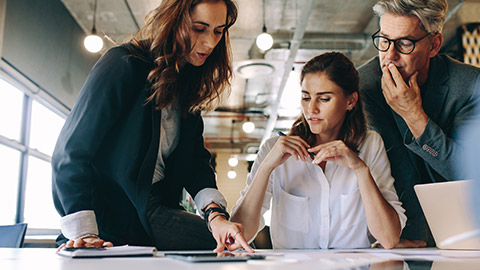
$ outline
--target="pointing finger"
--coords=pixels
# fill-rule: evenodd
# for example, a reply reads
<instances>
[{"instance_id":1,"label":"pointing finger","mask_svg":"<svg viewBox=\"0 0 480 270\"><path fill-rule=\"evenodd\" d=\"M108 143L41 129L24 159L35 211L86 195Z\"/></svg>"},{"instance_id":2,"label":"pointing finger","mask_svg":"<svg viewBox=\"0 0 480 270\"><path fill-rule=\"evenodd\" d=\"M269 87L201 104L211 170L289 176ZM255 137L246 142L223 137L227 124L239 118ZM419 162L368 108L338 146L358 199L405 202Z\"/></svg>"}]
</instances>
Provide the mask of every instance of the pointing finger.
<instances>
[{"instance_id":1,"label":"pointing finger","mask_svg":"<svg viewBox=\"0 0 480 270\"><path fill-rule=\"evenodd\" d=\"M241 247L246 251L252 253L254 253L254 251L248 244L242 233L239 233L234 237L235 243L236 244L231 246L231 247L233 250ZM240 245L235 245L238 244Z\"/></svg>"},{"instance_id":2,"label":"pointing finger","mask_svg":"<svg viewBox=\"0 0 480 270\"><path fill-rule=\"evenodd\" d=\"M225 246L221 241L217 241L217 246L213 251L213 252L218 253L222 252L225 248Z\"/></svg>"}]
</instances>

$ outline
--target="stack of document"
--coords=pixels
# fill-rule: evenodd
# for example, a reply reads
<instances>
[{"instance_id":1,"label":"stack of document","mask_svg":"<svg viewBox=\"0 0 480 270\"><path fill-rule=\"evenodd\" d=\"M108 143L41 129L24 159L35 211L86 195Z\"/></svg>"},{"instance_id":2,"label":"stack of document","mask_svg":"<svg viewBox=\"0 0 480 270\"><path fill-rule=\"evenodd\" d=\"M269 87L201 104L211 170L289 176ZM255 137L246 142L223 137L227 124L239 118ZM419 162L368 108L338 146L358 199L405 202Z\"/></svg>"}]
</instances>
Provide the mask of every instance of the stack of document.
<instances>
[{"instance_id":1,"label":"stack of document","mask_svg":"<svg viewBox=\"0 0 480 270\"><path fill-rule=\"evenodd\" d=\"M155 256L157 251L155 247L133 246L125 245L123 246L106 247L96 248L62 248L57 254L68 257L75 258L86 258L109 257L116 257L139 256Z\"/></svg>"}]
</instances>

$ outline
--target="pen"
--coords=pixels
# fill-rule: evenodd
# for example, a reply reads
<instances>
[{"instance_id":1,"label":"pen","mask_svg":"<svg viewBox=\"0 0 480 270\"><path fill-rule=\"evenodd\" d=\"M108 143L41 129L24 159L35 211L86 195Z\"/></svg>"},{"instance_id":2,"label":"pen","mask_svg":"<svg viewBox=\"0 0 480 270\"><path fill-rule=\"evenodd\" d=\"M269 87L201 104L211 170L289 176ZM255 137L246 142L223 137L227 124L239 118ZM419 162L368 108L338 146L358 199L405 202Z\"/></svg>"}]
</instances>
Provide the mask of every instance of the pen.
<instances>
[{"instance_id":1,"label":"pen","mask_svg":"<svg viewBox=\"0 0 480 270\"><path fill-rule=\"evenodd\" d=\"M279 131L276 133L280 136L287 136L287 135L280 131ZM308 152L312 159L315 157L315 154L310 152Z\"/></svg>"}]
</instances>

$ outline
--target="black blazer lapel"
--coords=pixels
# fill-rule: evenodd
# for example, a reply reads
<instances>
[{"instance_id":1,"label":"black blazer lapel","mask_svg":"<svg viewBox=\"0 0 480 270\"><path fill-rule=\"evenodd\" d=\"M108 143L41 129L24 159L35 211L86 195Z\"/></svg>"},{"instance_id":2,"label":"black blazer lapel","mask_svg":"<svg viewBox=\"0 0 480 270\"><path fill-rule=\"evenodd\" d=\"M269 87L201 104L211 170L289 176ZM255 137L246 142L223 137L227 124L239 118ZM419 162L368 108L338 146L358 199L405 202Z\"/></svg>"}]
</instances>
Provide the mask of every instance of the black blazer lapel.
<instances>
[{"instance_id":1,"label":"black blazer lapel","mask_svg":"<svg viewBox=\"0 0 480 270\"><path fill-rule=\"evenodd\" d=\"M150 139L150 145L141 166L137 181L136 191L136 195L137 201L136 207L138 211L140 220L141 220L145 228L151 229L146 218L146 212L147 204L151 189L152 183L152 179L158 153L159 145L160 127L161 111L155 109L153 105L148 104L145 106L151 106L151 115L152 127L151 134L150 138L144 138L146 139Z\"/></svg>"},{"instance_id":2,"label":"black blazer lapel","mask_svg":"<svg viewBox=\"0 0 480 270\"><path fill-rule=\"evenodd\" d=\"M422 105L425 112L435 123L438 123L439 118L443 112L444 105L449 88L447 82L449 79L449 74L446 63L438 56L436 56L430 60L430 67L429 76L425 90L425 92L422 97Z\"/></svg>"}]
</instances>

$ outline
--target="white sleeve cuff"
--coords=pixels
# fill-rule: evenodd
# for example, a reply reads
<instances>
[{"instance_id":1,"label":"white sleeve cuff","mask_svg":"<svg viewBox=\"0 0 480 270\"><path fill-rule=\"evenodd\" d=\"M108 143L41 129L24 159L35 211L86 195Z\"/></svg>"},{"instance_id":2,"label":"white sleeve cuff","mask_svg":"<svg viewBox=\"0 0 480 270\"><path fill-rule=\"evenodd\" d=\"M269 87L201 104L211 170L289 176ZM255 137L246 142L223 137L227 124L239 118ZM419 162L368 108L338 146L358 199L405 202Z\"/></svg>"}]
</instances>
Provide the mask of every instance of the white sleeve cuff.
<instances>
[{"instance_id":1,"label":"white sleeve cuff","mask_svg":"<svg viewBox=\"0 0 480 270\"><path fill-rule=\"evenodd\" d=\"M202 210L208 205L212 203L215 203L221 206L226 209L227 205L226 199L224 198L223 194L218 191L217 189L213 188L204 188L197 193L194 199L194 201L196 205L201 217L203 218L204 213Z\"/></svg>"},{"instance_id":2,"label":"white sleeve cuff","mask_svg":"<svg viewBox=\"0 0 480 270\"><path fill-rule=\"evenodd\" d=\"M65 216L61 218L60 222L61 230L64 236L69 239L73 240L85 235L89 234L98 235L98 229L95 214L93 210L81 210L83 211L76 212Z\"/></svg>"}]
</instances>

